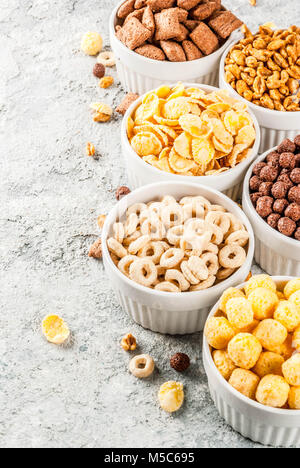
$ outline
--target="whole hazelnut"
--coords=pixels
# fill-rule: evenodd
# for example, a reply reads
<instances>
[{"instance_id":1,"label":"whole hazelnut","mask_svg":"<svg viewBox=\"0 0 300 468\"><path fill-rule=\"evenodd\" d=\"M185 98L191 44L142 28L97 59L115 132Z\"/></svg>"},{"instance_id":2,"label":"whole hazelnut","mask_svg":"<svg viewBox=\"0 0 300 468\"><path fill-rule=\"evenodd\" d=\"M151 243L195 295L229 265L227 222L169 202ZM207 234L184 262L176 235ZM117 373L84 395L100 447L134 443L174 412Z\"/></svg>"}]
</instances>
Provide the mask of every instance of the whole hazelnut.
<instances>
[{"instance_id":1,"label":"whole hazelnut","mask_svg":"<svg viewBox=\"0 0 300 468\"><path fill-rule=\"evenodd\" d=\"M290 218L294 221L296 222L300 220L300 205L294 202L295 203L292 203L286 208L285 213L284 213L286 217Z\"/></svg>"},{"instance_id":2,"label":"whole hazelnut","mask_svg":"<svg viewBox=\"0 0 300 468\"><path fill-rule=\"evenodd\" d=\"M294 235L295 239L300 241L300 227L298 227L295 232Z\"/></svg>"},{"instance_id":3,"label":"whole hazelnut","mask_svg":"<svg viewBox=\"0 0 300 468\"><path fill-rule=\"evenodd\" d=\"M255 193L250 194L250 198L252 202L252 203L255 207L256 205L257 200L261 197L261 194L258 192L253 192Z\"/></svg>"},{"instance_id":4,"label":"whole hazelnut","mask_svg":"<svg viewBox=\"0 0 300 468\"><path fill-rule=\"evenodd\" d=\"M300 206L300 186L295 186L291 188L290 189L288 193L288 200L291 202L295 202L299 204Z\"/></svg>"},{"instance_id":5,"label":"whole hazelnut","mask_svg":"<svg viewBox=\"0 0 300 468\"><path fill-rule=\"evenodd\" d=\"M105 67L104 65L100 63L96 63L94 66L93 71L94 76L101 79L105 74Z\"/></svg>"},{"instance_id":6,"label":"whole hazelnut","mask_svg":"<svg viewBox=\"0 0 300 468\"><path fill-rule=\"evenodd\" d=\"M282 181L279 181L275 182L272 188L271 192L274 197L274 198L278 199L285 198L288 190L288 186L283 182Z\"/></svg>"},{"instance_id":7,"label":"whole hazelnut","mask_svg":"<svg viewBox=\"0 0 300 468\"><path fill-rule=\"evenodd\" d=\"M125 186L120 186L116 191L116 199L119 200L124 196L129 194L131 192L129 188Z\"/></svg>"},{"instance_id":8,"label":"whole hazelnut","mask_svg":"<svg viewBox=\"0 0 300 468\"><path fill-rule=\"evenodd\" d=\"M283 168L291 169L291 170L295 168L296 163L294 154L290 152L285 152L280 155L279 162L280 166Z\"/></svg>"},{"instance_id":9,"label":"whole hazelnut","mask_svg":"<svg viewBox=\"0 0 300 468\"><path fill-rule=\"evenodd\" d=\"M278 175L278 168L272 166L268 166L268 165L263 168L262 169L260 173L260 177L263 181L272 182L277 179Z\"/></svg>"},{"instance_id":10,"label":"whole hazelnut","mask_svg":"<svg viewBox=\"0 0 300 468\"><path fill-rule=\"evenodd\" d=\"M280 164L279 163L280 154L276 152L273 152L269 153L266 159L268 163L268 165L276 167Z\"/></svg>"},{"instance_id":11,"label":"whole hazelnut","mask_svg":"<svg viewBox=\"0 0 300 468\"><path fill-rule=\"evenodd\" d=\"M271 182L262 182L259 186L259 193L260 191L261 195L266 196L270 195L272 187L273 187L273 183Z\"/></svg>"},{"instance_id":12,"label":"whole hazelnut","mask_svg":"<svg viewBox=\"0 0 300 468\"><path fill-rule=\"evenodd\" d=\"M251 190L254 191L258 191L260 186L261 182L260 178L257 176L255 175L251 177L249 184Z\"/></svg>"},{"instance_id":13,"label":"whole hazelnut","mask_svg":"<svg viewBox=\"0 0 300 468\"><path fill-rule=\"evenodd\" d=\"M288 139L284 139L281 144L277 147L277 151L278 153L291 152L295 152L296 147L295 143Z\"/></svg>"},{"instance_id":14,"label":"whole hazelnut","mask_svg":"<svg viewBox=\"0 0 300 468\"><path fill-rule=\"evenodd\" d=\"M293 169L290 175L290 180L296 184L299 184L300 182L300 168L297 168Z\"/></svg>"},{"instance_id":15,"label":"whole hazelnut","mask_svg":"<svg viewBox=\"0 0 300 468\"><path fill-rule=\"evenodd\" d=\"M276 213L272 213L268 216L267 221L267 222L272 228L277 229L277 225L280 218L281 217L280 214Z\"/></svg>"},{"instance_id":16,"label":"whole hazelnut","mask_svg":"<svg viewBox=\"0 0 300 468\"><path fill-rule=\"evenodd\" d=\"M265 218L271 214L272 212L273 198L272 198L268 196L262 196L264 197L260 197L257 201L256 208L257 213L262 217Z\"/></svg>"},{"instance_id":17,"label":"whole hazelnut","mask_svg":"<svg viewBox=\"0 0 300 468\"><path fill-rule=\"evenodd\" d=\"M186 370L190 365L190 360L188 355L184 353L177 353L171 357L170 362L171 367L177 371L178 372L182 372Z\"/></svg>"},{"instance_id":18,"label":"whole hazelnut","mask_svg":"<svg viewBox=\"0 0 300 468\"><path fill-rule=\"evenodd\" d=\"M253 174L259 176L260 174L261 169L267 165L265 162L258 162L258 163L254 165L253 170Z\"/></svg>"},{"instance_id":19,"label":"whole hazelnut","mask_svg":"<svg viewBox=\"0 0 300 468\"><path fill-rule=\"evenodd\" d=\"M285 199L276 199L273 205L273 211L280 214L284 212L284 211L288 205L289 204L287 200Z\"/></svg>"},{"instance_id":20,"label":"whole hazelnut","mask_svg":"<svg viewBox=\"0 0 300 468\"><path fill-rule=\"evenodd\" d=\"M278 230L283 234L289 237L292 236L292 235L296 229L296 223L292 220L291 219L286 217L282 217L278 222Z\"/></svg>"}]
</instances>

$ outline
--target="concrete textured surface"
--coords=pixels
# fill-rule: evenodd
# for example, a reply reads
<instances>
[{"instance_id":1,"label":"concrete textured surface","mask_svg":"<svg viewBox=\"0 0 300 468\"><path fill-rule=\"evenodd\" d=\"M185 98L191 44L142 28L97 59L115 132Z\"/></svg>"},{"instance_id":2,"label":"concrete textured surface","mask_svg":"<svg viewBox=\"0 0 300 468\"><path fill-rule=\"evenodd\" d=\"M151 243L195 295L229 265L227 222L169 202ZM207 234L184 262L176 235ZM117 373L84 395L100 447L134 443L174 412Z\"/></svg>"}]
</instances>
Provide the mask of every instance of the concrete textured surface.
<instances>
[{"instance_id":1,"label":"concrete textured surface","mask_svg":"<svg viewBox=\"0 0 300 468\"><path fill-rule=\"evenodd\" d=\"M115 115L109 124L93 124L88 108L92 101L103 100L115 107L124 95L113 69L116 85L108 90L101 90L91 72L95 58L85 56L79 49L81 34L89 30L97 30L103 35L105 47L109 48L107 23L111 9L118 0L0 0L0 175L0 417L0 447L259 447L238 434L225 424L218 414L210 397L201 358L201 334L179 337L162 336L143 329L133 323L118 305L101 262L87 258L88 247L99 235L96 220L98 214L107 212L115 203L114 192L119 185L126 184L126 174L121 153L119 137L121 118ZM257 0L258 7L252 8L247 0L225 0L224 4L229 7L251 26L271 20L283 27L300 21L299 2L294 0ZM161 383L179 377L169 366L169 357L176 351L186 352L191 357L192 366L181 378L185 386L186 402L178 414L171 416L158 409L156 394ZM139 351L152 354L158 366L150 380L140 382L127 372L129 357L119 346L120 338L129 331L135 335L140 346ZM68 348L59 348L46 342L40 334L40 321L47 313L60 313L72 329L74 344ZM84 155L86 141L93 142L101 154L98 162Z\"/></svg>"}]
</instances>

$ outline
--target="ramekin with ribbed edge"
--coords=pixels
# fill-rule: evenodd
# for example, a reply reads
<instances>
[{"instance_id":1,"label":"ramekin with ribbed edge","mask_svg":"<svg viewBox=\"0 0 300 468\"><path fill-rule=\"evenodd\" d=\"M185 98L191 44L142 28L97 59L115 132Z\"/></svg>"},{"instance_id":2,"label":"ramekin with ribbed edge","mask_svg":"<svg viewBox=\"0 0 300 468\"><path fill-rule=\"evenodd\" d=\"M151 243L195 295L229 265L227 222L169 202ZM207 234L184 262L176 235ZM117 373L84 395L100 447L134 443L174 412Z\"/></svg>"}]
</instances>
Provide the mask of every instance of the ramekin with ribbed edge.
<instances>
[{"instance_id":1,"label":"ramekin with ribbed edge","mask_svg":"<svg viewBox=\"0 0 300 468\"><path fill-rule=\"evenodd\" d=\"M240 41L235 41L230 44L225 51L220 61L219 84L220 87L226 89L235 97L239 98L246 103L255 115L260 126L261 132L261 144L259 149L259 153L265 152L268 148L279 145L284 138L294 139L300 132L300 112L286 112L271 110L254 104L248 101L239 95L225 79L225 60L231 48Z\"/></svg>"},{"instance_id":2,"label":"ramekin with ribbed edge","mask_svg":"<svg viewBox=\"0 0 300 468\"><path fill-rule=\"evenodd\" d=\"M129 49L116 37L115 31L115 27L117 23L117 12L124 0L122 0L112 12L109 23L110 41L111 47L115 55L118 74L122 85L127 92L131 92L143 94L152 89L169 82L171 79L175 81L190 81L213 85L218 85L219 64L221 56L228 45L234 41L237 35L236 31L230 36L223 46L213 53L200 59L194 61L180 62L159 61L150 59L140 55Z\"/></svg>"},{"instance_id":3,"label":"ramekin with ribbed edge","mask_svg":"<svg viewBox=\"0 0 300 468\"><path fill-rule=\"evenodd\" d=\"M191 182L211 187L225 194L236 202L241 196L244 177L249 166L257 156L260 143L260 129L255 115L249 110L250 115L253 120L256 133L256 139L250 156L235 167L223 173L213 176L187 176L174 174L162 171L147 163L134 151L129 142L127 134L127 122L129 118L140 104L143 98L143 95L131 105L123 119L121 130L121 140L122 150L126 163L130 187L134 189L150 183L167 181L174 182ZM217 91L219 88L206 85L200 85L196 83L184 83L185 87L197 87L207 92ZM176 86L169 83L170 87Z\"/></svg>"},{"instance_id":4,"label":"ramekin with ribbed edge","mask_svg":"<svg viewBox=\"0 0 300 468\"><path fill-rule=\"evenodd\" d=\"M250 270L254 252L254 237L251 224L239 206L223 194L213 189L190 183L164 182L145 186L134 191L119 201L109 214L103 227L102 238L103 259L106 271L120 303L123 308L132 318L136 322L145 328L165 334L188 334L203 330L206 319L210 309L225 289L245 280ZM236 215L244 224L249 234L249 243L246 261L233 275L215 286L203 291L172 293L158 291L139 285L121 273L113 262L107 247L107 239L112 233L112 227L115 221L122 218L128 207L138 202L148 203L153 200L157 200L166 195L171 195L178 199L184 196L193 196L202 195L213 203L222 205L230 212Z\"/></svg>"},{"instance_id":5,"label":"ramekin with ribbed edge","mask_svg":"<svg viewBox=\"0 0 300 468\"><path fill-rule=\"evenodd\" d=\"M204 335L203 340L203 361L208 380L211 396L220 414L230 426L245 437L265 445L288 447L300 443L300 410L295 410L279 409L268 407L248 398L233 388L222 376L215 365L212 358L210 347ZM273 279L280 289L293 277L287 276L275 276ZM209 318L215 315L219 306L219 300L209 314ZM244 287L245 283L235 286L239 288Z\"/></svg>"},{"instance_id":6,"label":"ramekin with ribbed edge","mask_svg":"<svg viewBox=\"0 0 300 468\"><path fill-rule=\"evenodd\" d=\"M255 236L255 261L270 275L279 275L283 273L293 276L300 276L300 241L287 237L269 226L265 220L259 216L252 203L250 197L249 183L252 173L254 165L258 162L264 161L269 153L277 149L274 147L259 157L252 165L249 169L245 177L243 191L243 209L252 224Z\"/></svg>"}]
</instances>

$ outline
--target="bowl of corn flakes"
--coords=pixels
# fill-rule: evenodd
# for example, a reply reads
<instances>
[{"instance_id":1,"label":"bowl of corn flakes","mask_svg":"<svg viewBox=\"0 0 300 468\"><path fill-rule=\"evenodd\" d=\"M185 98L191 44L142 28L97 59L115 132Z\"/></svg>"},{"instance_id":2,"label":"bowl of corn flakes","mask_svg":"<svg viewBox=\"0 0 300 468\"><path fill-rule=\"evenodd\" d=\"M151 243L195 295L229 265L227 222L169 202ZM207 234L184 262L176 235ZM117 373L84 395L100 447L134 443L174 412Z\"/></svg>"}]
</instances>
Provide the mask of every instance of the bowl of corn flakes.
<instances>
[{"instance_id":1,"label":"bowl of corn flakes","mask_svg":"<svg viewBox=\"0 0 300 468\"><path fill-rule=\"evenodd\" d=\"M209 315L204 329L203 350L203 360L211 395L220 414L235 430L253 441L272 446L291 446L298 443L300 436L300 278L284 276L271 276L260 274L251 277L247 282L225 290Z\"/></svg>"},{"instance_id":2,"label":"bowl of corn flakes","mask_svg":"<svg viewBox=\"0 0 300 468\"><path fill-rule=\"evenodd\" d=\"M228 91L205 85L179 83L174 85L164 85L146 94L132 104L125 115L122 125L121 136L122 148L128 170L128 176L132 187L137 188L151 182L168 181L191 182L209 186L224 193L235 201L241 194L243 179L247 169L257 155L260 142L260 130L256 119L245 103L231 97Z\"/></svg>"},{"instance_id":3,"label":"bowl of corn flakes","mask_svg":"<svg viewBox=\"0 0 300 468\"><path fill-rule=\"evenodd\" d=\"M181 334L192 333L203 330L204 324L210 309L224 289L244 280L250 271L254 252L254 237L251 225L240 207L222 193L207 187L190 183L181 183L163 182L144 186L130 193L119 201L106 218L102 233L102 245L104 266L121 305L134 321L146 328L156 332L172 334Z\"/></svg>"},{"instance_id":4,"label":"bowl of corn flakes","mask_svg":"<svg viewBox=\"0 0 300 468\"><path fill-rule=\"evenodd\" d=\"M255 35L243 25L244 38L230 44L224 52L220 63L219 86L229 91L233 96L238 97L249 106L257 118L261 129L261 145L258 153L263 153L269 148L276 146L285 138L293 139L300 131L300 77L299 54L297 48L300 38L300 28L295 26L285 29L276 30L274 25L268 23L259 27Z\"/></svg>"}]
</instances>

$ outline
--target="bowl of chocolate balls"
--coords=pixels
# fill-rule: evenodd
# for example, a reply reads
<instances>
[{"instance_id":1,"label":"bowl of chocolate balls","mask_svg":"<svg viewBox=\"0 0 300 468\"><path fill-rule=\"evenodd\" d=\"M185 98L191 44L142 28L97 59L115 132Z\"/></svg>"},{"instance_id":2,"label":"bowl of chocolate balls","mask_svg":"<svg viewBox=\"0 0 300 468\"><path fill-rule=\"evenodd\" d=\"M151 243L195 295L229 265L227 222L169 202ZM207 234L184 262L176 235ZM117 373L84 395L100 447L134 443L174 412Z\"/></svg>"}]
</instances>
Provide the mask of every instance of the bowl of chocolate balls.
<instances>
[{"instance_id":1,"label":"bowl of chocolate balls","mask_svg":"<svg viewBox=\"0 0 300 468\"><path fill-rule=\"evenodd\" d=\"M300 134L293 140L285 139L276 147L259 156L249 169L244 181L243 200L243 208L253 227L256 242L255 253L255 260L269 275L279 275L283 273L295 276L300 276Z\"/></svg>"}]
</instances>

